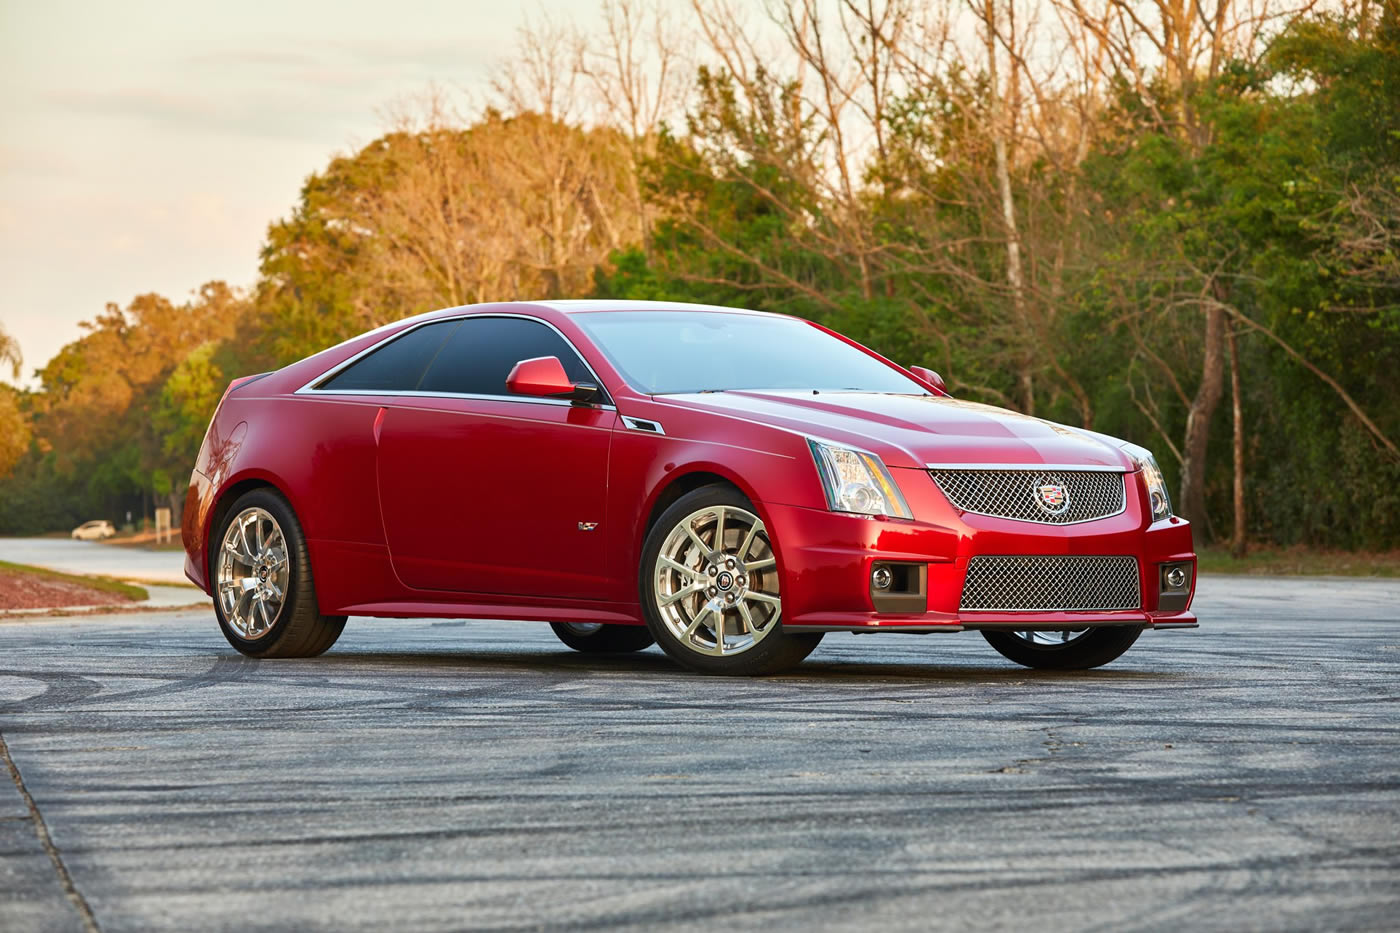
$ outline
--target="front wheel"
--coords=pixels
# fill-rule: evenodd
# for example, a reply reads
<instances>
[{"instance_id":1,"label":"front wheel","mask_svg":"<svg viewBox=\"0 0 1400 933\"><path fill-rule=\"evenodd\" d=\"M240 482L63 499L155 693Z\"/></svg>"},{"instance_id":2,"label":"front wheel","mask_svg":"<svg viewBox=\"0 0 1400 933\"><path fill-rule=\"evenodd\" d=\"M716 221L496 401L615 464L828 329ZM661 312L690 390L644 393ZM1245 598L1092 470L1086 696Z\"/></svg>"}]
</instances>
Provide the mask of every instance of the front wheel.
<instances>
[{"instance_id":1,"label":"front wheel","mask_svg":"<svg viewBox=\"0 0 1400 933\"><path fill-rule=\"evenodd\" d=\"M648 629L665 653L686 667L707 674L750 675L775 673L799 664L821 641L821 634L788 634L782 630L782 602L777 555L768 530L746 498L730 486L707 486L683 495L662 514L647 536L642 555L640 594Z\"/></svg>"},{"instance_id":2,"label":"front wheel","mask_svg":"<svg viewBox=\"0 0 1400 933\"><path fill-rule=\"evenodd\" d=\"M653 644L653 639L645 626L595 623L554 622L550 624L553 631L564 644L582 653L619 653L643 650Z\"/></svg>"},{"instance_id":3,"label":"front wheel","mask_svg":"<svg viewBox=\"0 0 1400 933\"><path fill-rule=\"evenodd\" d=\"M988 643L1003 656L1021 665L1035 669L1085 670L1105 665L1118 658L1136 642L1143 628L1135 625L1112 625L1069 631L1005 631L983 630L982 634Z\"/></svg>"}]
</instances>

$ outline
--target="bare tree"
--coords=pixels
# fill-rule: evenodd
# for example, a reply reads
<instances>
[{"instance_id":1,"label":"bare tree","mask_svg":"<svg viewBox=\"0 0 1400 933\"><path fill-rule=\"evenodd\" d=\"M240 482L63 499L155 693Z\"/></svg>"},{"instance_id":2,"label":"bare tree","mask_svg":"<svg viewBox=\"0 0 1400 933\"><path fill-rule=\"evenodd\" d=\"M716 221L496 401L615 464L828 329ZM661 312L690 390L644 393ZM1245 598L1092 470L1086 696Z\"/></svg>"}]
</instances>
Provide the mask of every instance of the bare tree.
<instances>
[{"instance_id":1,"label":"bare tree","mask_svg":"<svg viewBox=\"0 0 1400 933\"><path fill-rule=\"evenodd\" d=\"M561 22L540 11L532 16L528 15L517 31L517 43L512 55L499 64L491 81L492 88L512 112L537 112L550 118L566 121L577 117L580 100L576 62L581 35L571 24Z\"/></svg>"}]
</instances>

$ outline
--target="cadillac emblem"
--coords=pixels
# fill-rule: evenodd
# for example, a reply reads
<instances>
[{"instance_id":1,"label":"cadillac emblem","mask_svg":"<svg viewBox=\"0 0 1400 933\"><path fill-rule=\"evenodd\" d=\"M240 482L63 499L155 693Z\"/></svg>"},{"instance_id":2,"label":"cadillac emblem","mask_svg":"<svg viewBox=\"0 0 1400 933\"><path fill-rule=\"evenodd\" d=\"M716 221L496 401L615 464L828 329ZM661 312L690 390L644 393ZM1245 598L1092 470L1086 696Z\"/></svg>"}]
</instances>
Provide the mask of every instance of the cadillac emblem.
<instances>
[{"instance_id":1,"label":"cadillac emblem","mask_svg":"<svg viewBox=\"0 0 1400 933\"><path fill-rule=\"evenodd\" d=\"M1055 478L1043 477L1033 487L1033 499L1038 508L1047 515L1057 517L1064 514L1069 508L1070 500L1068 489L1065 483Z\"/></svg>"}]
</instances>

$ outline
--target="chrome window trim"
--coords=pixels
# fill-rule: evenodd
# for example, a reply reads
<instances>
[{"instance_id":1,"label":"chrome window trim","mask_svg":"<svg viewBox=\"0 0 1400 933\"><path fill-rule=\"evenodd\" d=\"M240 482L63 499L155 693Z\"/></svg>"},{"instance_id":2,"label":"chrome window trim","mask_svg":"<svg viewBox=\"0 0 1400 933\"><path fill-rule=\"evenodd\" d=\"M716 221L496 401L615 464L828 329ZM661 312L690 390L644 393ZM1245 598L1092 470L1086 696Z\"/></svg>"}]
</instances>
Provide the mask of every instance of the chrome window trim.
<instances>
[{"instance_id":1,"label":"chrome window trim","mask_svg":"<svg viewBox=\"0 0 1400 933\"><path fill-rule=\"evenodd\" d=\"M666 432L660 422L650 419L639 418L631 416L621 415L621 420L627 428L643 433L665 436ZM652 427L645 427L641 425L649 425Z\"/></svg>"},{"instance_id":2,"label":"chrome window trim","mask_svg":"<svg viewBox=\"0 0 1400 933\"><path fill-rule=\"evenodd\" d=\"M1061 464L1013 464L977 462L973 463L939 463L925 463L926 470L1001 471L1086 471L1129 473L1136 472L1119 466L1091 464L1087 465Z\"/></svg>"},{"instance_id":3,"label":"chrome window trim","mask_svg":"<svg viewBox=\"0 0 1400 933\"><path fill-rule=\"evenodd\" d=\"M517 395L496 395L457 393L427 392L400 390L389 391L381 390L322 390L313 389L305 391L298 390L294 394L312 397L357 397L453 399L514 402L568 407L575 404L570 400ZM587 406L597 410L616 410L615 405L601 403Z\"/></svg>"},{"instance_id":4,"label":"chrome window trim","mask_svg":"<svg viewBox=\"0 0 1400 933\"><path fill-rule=\"evenodd\" d=\"M489 399L551 404L573 405L572 401L507 394L484 394L421 392L414 390L368 390L322 389L317 387L319 383L325 382L367 355L421 327L454 321L463 322L470 319L506 318L528 320L548 327L570 348L584 365L596 385L611 398L611 394L586 357L571 340L550 322L532 315L516 313L493 312L454 315L426 320L405 328L387 340L379 340L314 378L293 392L294 395L342 395L443 398ZM595 408L616 410L615 405L610 402L595 404Z\"/></svg>"}]
</instances>

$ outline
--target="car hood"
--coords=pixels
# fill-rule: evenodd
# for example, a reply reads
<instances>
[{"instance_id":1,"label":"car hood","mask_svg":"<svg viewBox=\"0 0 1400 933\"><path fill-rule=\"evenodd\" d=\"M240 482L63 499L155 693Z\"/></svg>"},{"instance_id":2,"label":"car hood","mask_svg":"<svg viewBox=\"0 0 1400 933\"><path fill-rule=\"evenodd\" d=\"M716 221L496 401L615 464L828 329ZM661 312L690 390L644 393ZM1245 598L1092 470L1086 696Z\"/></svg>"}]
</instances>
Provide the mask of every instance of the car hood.
<instances>
[{"instance_id":1,"label":"car hood","mask_svg":"<svg viewBox=\"0 0 1400 933\"><path fill-rule=\"evenodd\" d=\"M1132 459L1102 436L988 405L943 397L851 392L727 391L712 393L657 396L657 401L741 418L815 437L864 447L876 453L891 467L922 468L929 464L997 464L1022 466L1051 465L1134 469Z\"/></svg>"}]
</instances>

